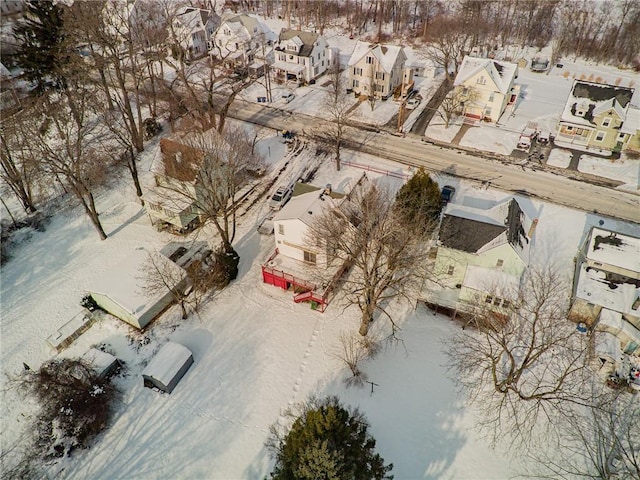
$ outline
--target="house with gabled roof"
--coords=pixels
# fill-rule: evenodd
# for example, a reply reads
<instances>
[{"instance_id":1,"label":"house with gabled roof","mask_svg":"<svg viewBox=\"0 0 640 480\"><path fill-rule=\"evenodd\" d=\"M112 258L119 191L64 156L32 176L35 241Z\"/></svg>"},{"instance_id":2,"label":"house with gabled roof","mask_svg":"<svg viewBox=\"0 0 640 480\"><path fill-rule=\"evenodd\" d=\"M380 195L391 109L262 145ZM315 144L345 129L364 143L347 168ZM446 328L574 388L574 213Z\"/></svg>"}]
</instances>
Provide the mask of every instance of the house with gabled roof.
<instances>
[{"instance_id":1,"label":"house with gabled roof","mask_svg":"<svg viewBox=\"0 0 640 480\"><path fill-rule=\"evenodd\" d=\"M640 356L640 238L600 228L594 227L586 238L576 259L576 271L574 279L573 300L569 318L577 322L582 322L594 330L611 334L616 337L623 353Z\"/></svg>"},{"instance_id":2,"label":"house with gabled roof","mask_svg":"<svg viewBox=\"0 0 640 480\"><path fill-rule=\"evenodd\" d=\"M248 71L246 70L262 71L266 62L272 60L272 46L275 35L267 26L254 17L246 14L224 14L219 26L210 38L209 52L213 57L221 59L224 63L237 70Z\"/></svg>"},{"instance_id":3,"label":"house with gabled roof","mask_svg":"<svg viewBox=\"0 0 640 480\"><path fill-rule=\"evenodd\" d=\"M531 240L537 222L531 220L524 212L516 199L512 199L487 210L450 204L443 217L438 237L434 271L440 285L426 294L428 303L445 307L455 311L467 311L480 300L492 309L499 311L509 309L514 295L518 292L522 276L528 265Z\"/></svg>"},{"instance_id":4,"label":"house with gabled roof","mask_svg":"<svg viewBox=\"0 0 640 480\"><path fill-rule=\"evenodd\" d=\"M634 136L638 134L637 116L639 112L631 110L631 101L634 94L634 89L625 87L602 84L575 79L560 118L558 130L555 141L559 145L564 145L588 151L595 151L602 153L618 152L627 146Z\"/></svg>"},{"instance_id":5,"label":"house with gabled roof","mask_svg":"<svg viewBox=\"0 0 640 480\"><path fill-rule=\"evenodd\" d=\"M470 119L486 121L492 123L496 123L509 105L514 105L518 98L520 86L513 83L518 76L518 64L485 58L477 58L468 56L463 59L454 82L454 89L451 94L459 98L462 104L462 114Z\"/></svg>"},{"instance_id":6,"label":"house with gabled roof","mask_svg":"<svg viewBox=\"0 0 640 480\"><path fill-rule=\"evenodd\" d=\"M324 240L320 238L313 240L310 228L316 220L329 211L344 212L350 200L350 193L368 180L364 173L347 195L334 191L330 184L323 188L299 182L295 186L291 200L273 217L275 250L262 267L262 282L288 290L294 290L294 303L310 302L313 308L324 311L337 282L348 268L349 263L333 254Z\"/></svg>"},{"instance_id":7,"label":"house with gabled roof","mask_svg":"<svg viewBox=\"0 0 640 480\"><path fill-rule=\"evenodd\" d=\"M271 67L277 75L286 78L308 83L314 80L325 72L334 61L334 53L323 36L317 33L283 28L274 47L274 62Z\"/></svg>"},{"instance_id":8,"label":"house with gabled roof","mask_svg":"<svg viewBox=\"0 0 640 480\"><path fill-rule=\"evenodd\" d=\"M210 38L220 24L221 20L219 16L210 10L192 7L182 7L173 18L173 28L176 38L180 44L180 48L185 52L187 59L197 59L207 54L209 42Z\"/></svg>"},{"instance_id":9,"label":"house with gabled roof","mask_svg":"<svg viewBox=\"0 0 640 480\"><path fill-rule=\"evenodd\" d=\"M349 79L349 88L358 95L374 96L378 98L386 99L395 93L398 88L408 87L413 77L405 72L406 55L402 46L388 45L358 41L348 63Z\"/></svg>"}]
</instances>

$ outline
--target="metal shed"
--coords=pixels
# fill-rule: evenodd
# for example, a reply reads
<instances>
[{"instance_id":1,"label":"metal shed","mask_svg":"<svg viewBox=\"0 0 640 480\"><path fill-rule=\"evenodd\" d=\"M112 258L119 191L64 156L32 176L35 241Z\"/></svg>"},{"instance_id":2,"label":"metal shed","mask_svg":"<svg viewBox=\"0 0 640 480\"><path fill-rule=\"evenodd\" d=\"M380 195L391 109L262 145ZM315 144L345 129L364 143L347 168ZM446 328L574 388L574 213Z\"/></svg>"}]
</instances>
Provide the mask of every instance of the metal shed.
<instances>
[{"instance_id":1,"label":"metal shed","mask_svg":"<svg viewBox=\"0 0 640 480\"><path fill-rule=\"evenodd\" d=\"M156 388L167 393L171 393L190 367L194 362L192 354L187 348L180 344L167 342L160 350L151 361L142 373L144 386L150 388Z\"/></svg>"}]
</instances>

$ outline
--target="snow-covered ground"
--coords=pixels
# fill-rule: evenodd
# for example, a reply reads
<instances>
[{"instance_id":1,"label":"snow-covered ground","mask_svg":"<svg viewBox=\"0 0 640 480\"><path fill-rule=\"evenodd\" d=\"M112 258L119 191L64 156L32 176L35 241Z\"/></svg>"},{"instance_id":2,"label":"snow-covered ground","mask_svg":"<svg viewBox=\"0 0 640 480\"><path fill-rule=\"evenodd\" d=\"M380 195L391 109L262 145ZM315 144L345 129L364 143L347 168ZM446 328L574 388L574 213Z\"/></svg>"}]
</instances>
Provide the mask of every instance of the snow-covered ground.
<instances>
[{"instance_id":1,"label":"snow-covered ground","mask_svg":"<svg viewBox=\"0 0 640 480\"><path fill-rule=\"evenodd\" d=\"M526 469L521 460L508 460L508 445L492 451L474 428L477 419L444 369L443 341L459 326L416 305L395 306L404 345L391 346L364 367L376 388L346 389L342 381L348 373L336 358L340 332L356 330L359 313L353 308L343 309L336 300L323 314L292 301L292 294L261 283L260 266L275 247L272 236L258 235L255 227L268 211L266 198L241 219L235 245L241 257L239 278L187 320L180 320L179 308L168 311L143 334L110 316L96 324L60 356L80 356L92 345L103 344L127 365L124 374L116 379L123 392L123 400L113 424L90 450L79 452L51 469L62 469L61 478L264 478L272 463L264 447L270 425L281 420L284 409L313 395L335 394L367 415L381 455L394 465L395 478L508 478ZM36 232L14 251L14 259L3 267L1 288L2 440L3 449L20 443L34 412L34 405L14 389L8 378L21 374L23 361L34 368L55 355L45 344L46 337L77 312L85 287L138 247L159 248L174 237L154 230L135 198L127 177L117 187L97 197L109 238L101 243L85 215L78 208L55 217L44 233ZM554 264L570 278L575 252L592 225L598 225L625 233L636 232L638 226L519 197L521 206L530 217L539 219L532 246L532 264ZM192 351L196 362L170 396L143 388L140 372L166 340L182 343ZM362 164L362 169L345 165L338 173L330 162L321 165L313 182L318 185L330 183L339 191L361 176L363 168L373 167L390 175L368 174L397 188L411 170L350 151L344 160ZM457 203L488 208L505 197L506 193L481 189L449 177L436 175L437 181L455 186ZM285 150L280 138L271 136L258 144L275 172L284 165ZM140 165L145 183L150 181L149 164L158 146L150 145ZM298 162L314 162L314 155L300 155ZM10 462L16 458L9 455L3 461Z\"/></svg>"},{"instance_id":2,"label":"snow-covered ground","mask_svg":"<svg viewBox=\"0 0 640 480\"><path fill-rule=\"evenodd\" d=\"M582 172L594 174L624 182L626 184L620 188L632 191L637 191L640 187L640 160L627 158L623 156L618 159L597 157L584 154L580 158L578 170Z\"/></svg>"},{"instance_id":3,"label":"snow-covered ground","mask_svg":"<svg viewBox=\"0 0 640 480\"><path fill-rule=\"evenodd\" d=\"M572 152L568 150L557 148L553 148L550 153L546 163L553 166L561 168L567 168L571 162L572 156Z\"/></svg>"}]
</instances>

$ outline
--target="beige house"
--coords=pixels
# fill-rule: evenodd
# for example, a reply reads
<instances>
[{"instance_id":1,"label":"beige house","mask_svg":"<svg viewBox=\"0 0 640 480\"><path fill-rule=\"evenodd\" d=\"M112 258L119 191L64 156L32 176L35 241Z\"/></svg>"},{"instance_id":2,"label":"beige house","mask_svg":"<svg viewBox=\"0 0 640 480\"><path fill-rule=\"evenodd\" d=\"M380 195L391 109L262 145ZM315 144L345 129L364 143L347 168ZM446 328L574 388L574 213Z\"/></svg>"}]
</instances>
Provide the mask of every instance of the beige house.
<instances>
[{"instance_id":1,"label":"beige house","mask_svg":"<svg viewBox=\"0 0 640 480\"><path fill-rule=\"evenodd\" d=\"M640 145L640 135L638 131L640 127L640 110L631 107L631 101L635 89L590 82L579 80L575 80L560 118L558 132L555 140L556 144L605 154L613 152L618 152L626 148L638 149Z\"/></svg>"},{"instance_id":2,"label":"beige house","mask_svg":"<svg viewBox=\"0 0 640 480\"><path fill-rule=\"evenodd\" d=\"M412 81L412 76L405 73L406 54L401 46L374 44L358 41L348 63L349 81L350 90L359 95L373 95L377 98L386 99L401 89L409 86L408 81Z\"/></svg>"},{"instance_id":3,"label":"beige house","mask_svg":"<svg viewBox=\"0 0 640 480\"><path fill-rule=\"evenodd\" d=\"M515 199L511 199L488 210L479 209L450 204L443 218L438 239L434 270L439 284L434 290L425 293L426 302L458 312L470 311L472 305L482 302L493 310L500 312L508 310L514 297L518 292L521 278L528 265L530 241L536 224L529 219Z\"/></svg>"},{"instance_id":4,"label":"beige house","mask_svg":"<svg viewBox=\"0 0 640 480\"><path fill-rule=\"evenodd\" d=\"M278 41L274 48L274 58L275 62L271 67L277 76L308 83L320 76L329 68L333 61L334 53L323 36L314 32L306 32L297 30L283 29L280 34Z\"/></svg>"},{"instance_id":5,"label":"beige house","mask_svg":"<svg viewBox=\"0 0 640 480\"><path fill-rule=\"evenodd\" d=\"M496 123L505 111L506 107L515 104L519 94L520 86L513 83L518 76L518 65L514 63L498 61L492 59L471 57L467 56L463 60L458 73L454 81L454 89L451 94L461 101L462 115L472 119Z\"/></svg>"}]
</instances>

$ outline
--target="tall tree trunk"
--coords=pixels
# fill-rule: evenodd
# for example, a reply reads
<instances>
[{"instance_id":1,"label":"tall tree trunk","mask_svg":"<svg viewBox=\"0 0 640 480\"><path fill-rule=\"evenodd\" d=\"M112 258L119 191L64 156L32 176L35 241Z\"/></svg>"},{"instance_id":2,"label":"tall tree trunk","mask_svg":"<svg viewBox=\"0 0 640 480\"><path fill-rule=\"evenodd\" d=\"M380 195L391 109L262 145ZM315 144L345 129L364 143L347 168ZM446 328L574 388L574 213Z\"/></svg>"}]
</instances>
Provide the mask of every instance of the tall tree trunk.
<instances>
[{"instance_id":1,"label":"tall tree trunk","mask_svg":"<svg viewBox=\"0 0 640 480\"><path fill-rule=\"evenodd\" d=\"M374 313L372 305L364 305L362 309L361 324L360 323L359 333L362 337L367 336L369 329L370 325L373 321L373 313Z\"/></svg>"},{"instance_id":2,"label":"tall tree trunk","mask_svg":"<svg viewBox=\"0 0 640 480\"><path fill-rule=\"evenodd\" d=\"M136 190L136 194L139 199L140 203L144 206L144 201L142 198L143 193L141 187L139 180L137 168L136 160L133 148L130 146L128 147L129 153L129 159L128 166L131 173L134 184Z\"/></svg>"}]
</instances>

